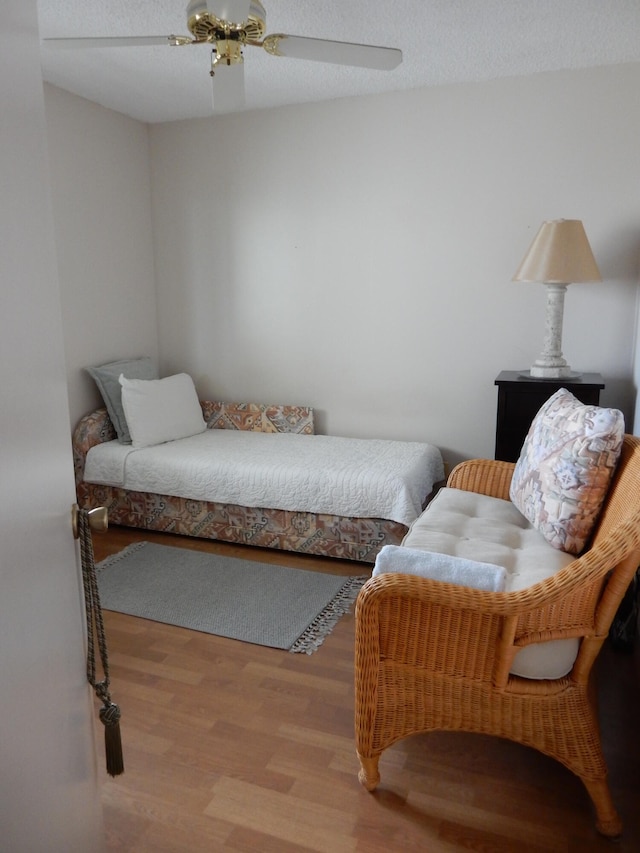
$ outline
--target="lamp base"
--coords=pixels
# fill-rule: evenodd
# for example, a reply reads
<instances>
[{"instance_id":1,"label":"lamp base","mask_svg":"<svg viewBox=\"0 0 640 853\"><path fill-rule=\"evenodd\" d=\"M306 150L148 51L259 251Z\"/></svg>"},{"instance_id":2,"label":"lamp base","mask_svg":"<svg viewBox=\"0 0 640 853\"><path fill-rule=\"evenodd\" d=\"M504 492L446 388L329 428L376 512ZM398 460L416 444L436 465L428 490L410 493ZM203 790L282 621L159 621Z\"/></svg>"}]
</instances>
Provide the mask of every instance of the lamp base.
<instances>
[{"instance_id":1,"label":"lamp base","mask_svg":"<svg viewBox=\"0 0 640 853\"><path fill-rule=\"evenodd\" d=\"M519 372L519 377L527 379L557 381L559 379L577 379L581 377L582 373L569 370L560 374L548 372L549 371L557 371L559 368L550 368L544 369L544 375L538 372L534 372L534 367L531 370Z\"/></svg>"},{"instance_id":2,"label":"lamp base","mask_svg":"<svg viewBox=\"0 0 640 853\"><path fill-rule=\"evenodd\" d=\"M563 356L561 346L563 316L566 285L557 283L546 283L547 298L546 309L544 342L542 351L533 363L530 370L531 377L541 379L562 379L569 378L573 375L569 365Z\"/></svg>"}]
</instances>

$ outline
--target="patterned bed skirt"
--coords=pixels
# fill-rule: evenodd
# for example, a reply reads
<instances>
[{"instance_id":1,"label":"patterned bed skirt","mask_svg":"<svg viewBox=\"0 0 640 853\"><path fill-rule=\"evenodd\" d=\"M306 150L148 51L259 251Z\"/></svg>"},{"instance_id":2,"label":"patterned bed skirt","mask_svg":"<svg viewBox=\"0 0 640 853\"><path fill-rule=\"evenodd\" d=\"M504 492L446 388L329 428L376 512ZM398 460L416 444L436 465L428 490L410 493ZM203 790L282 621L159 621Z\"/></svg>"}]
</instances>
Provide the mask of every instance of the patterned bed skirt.
<instances>
[{"instance_id":1,"label":"patterned bed skirt","mask_svg":"<svg viewBox=\"0 0 640 853\"><path fill-rule=\"evenodd\" d=\"M139 492L134 492L112 487L83 483L78 485L78 502L81 508L107 506L110 524L120 525L242 544L373 563L380 548L387 544L399 544L407 531L405 526L396 522L372 518L355 518L213 503Z\"/></svg>"}]
</instances>

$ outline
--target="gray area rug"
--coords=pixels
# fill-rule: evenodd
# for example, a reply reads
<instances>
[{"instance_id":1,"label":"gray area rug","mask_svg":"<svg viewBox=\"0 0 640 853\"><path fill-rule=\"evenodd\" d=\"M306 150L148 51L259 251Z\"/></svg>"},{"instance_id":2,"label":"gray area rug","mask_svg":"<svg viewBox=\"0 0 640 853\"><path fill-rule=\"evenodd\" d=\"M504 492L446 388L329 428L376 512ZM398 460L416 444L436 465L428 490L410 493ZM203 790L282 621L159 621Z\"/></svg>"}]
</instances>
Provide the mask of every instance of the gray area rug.
<instances>
[{"instance_id":1,"label":"gray area rug","mask_svg":"<svg viewBox=\"0 0 640 853\"><path fill-rule=\"evenodd\" d=\"M310 654L318 648L342 615L348 612L367 576L346 577L262 563L140 541L96 565L100 600L103 608L195 630L275 648Z\"/></svg>"}]
</instances>

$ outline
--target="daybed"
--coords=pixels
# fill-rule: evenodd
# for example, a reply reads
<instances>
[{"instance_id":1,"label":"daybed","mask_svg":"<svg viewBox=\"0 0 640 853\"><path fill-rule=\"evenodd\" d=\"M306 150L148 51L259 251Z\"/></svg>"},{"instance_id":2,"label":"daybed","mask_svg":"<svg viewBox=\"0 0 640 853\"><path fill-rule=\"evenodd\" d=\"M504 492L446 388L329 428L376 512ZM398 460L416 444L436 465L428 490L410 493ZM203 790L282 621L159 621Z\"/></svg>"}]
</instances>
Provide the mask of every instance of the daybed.
<instances>
[{"instance_id":1,"label":"daybed","mask_svg":"<svg viewBox=\"0 0 640 853\"><path fill-rule=\"evenodd\" d=\"M376 484L367 482L367 475L361 471L358 480L350 485L359 495L359 512L337 514L292 507L281 509L276 501L265 507L234 503L227 500L207 500L193 494L169 494L121 487L113 481L89 482L85 476L87 456L92 448L109 443L117 455L125 452L116 440L116 432L106 409L101 408L81 418L74 432L73 449L78 503L81 508L107 506L110 522L114 524L326 556L372 562L383 545L400 543L413 519L422 511L436 483L444 478L442 458L439 451L431 445L411 442L388 442L370 441L371 462L375 463L383 448L399 445L412 446L412 464L418 460L420 476L407 486L399 482L399 490L412 492L413 504L406 498L401 517L382 517L362 510L366 503L363 499ZM301 437L314 435L313 411L310 407L200 401L208 429L246 431L273 434L293 434ZM363 444L357 439L342 439L353 442L354 449ZM317 436L318 445L331 437ZM274 470L274 483L281 474ZM421 493L415 500L419 481ZM129 455L126 465L132 467ZM125 465L121 458L115 464Z\"/></svg>"},{"instance_id":2,"label":"daybed","mask_svg":"<svg viewBox=\"0 0 640 853\"><path fill-rule=\"evenodd\" d=\"M640 439L624 433L624 422L618 410L583 406L564 388L548 400L534 420L517 464L491 460L471 460L456 466L445 487L413 525L402 545L381 550L371 579L363 586L356 604L356 746L361 765L359 779L369 791L378 786L380 754L402 737L436 730L467 731L501 736L532 747L561 762L582 780L595 808L597 829L606 836L618 836L622 827L608 787L591 672L618 606L640 562Z\"/></svg>"}]
</instances>

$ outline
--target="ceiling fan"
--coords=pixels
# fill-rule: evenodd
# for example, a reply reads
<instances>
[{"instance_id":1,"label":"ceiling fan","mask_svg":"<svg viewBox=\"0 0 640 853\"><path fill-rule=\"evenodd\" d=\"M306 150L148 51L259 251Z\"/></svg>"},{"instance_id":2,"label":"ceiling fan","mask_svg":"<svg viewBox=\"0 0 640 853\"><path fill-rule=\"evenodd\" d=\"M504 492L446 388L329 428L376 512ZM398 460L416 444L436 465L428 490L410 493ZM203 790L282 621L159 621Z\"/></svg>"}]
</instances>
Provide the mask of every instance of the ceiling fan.
<instances>
[{"instance_id":1,"label":"ceiling fan","mask_svg":"<svg viewBox=\"0 0 640 853\"><path fill-rule=\"evenodd\" d=\"M210 74L213 79L214 110L226 109L242 105L244 98L243 50L245 46L262 47L271 56L301 59L381 70L392 70L402 62L402 50L393 48L305 37L277 33L266 35L266 12L260 0L190 0L186 8L187 25L190 35L58 38L45 38L42 43L55 48L69 48L167 45L175 47L206 44L212 46Z\"/></svg>"}]
</instances>

